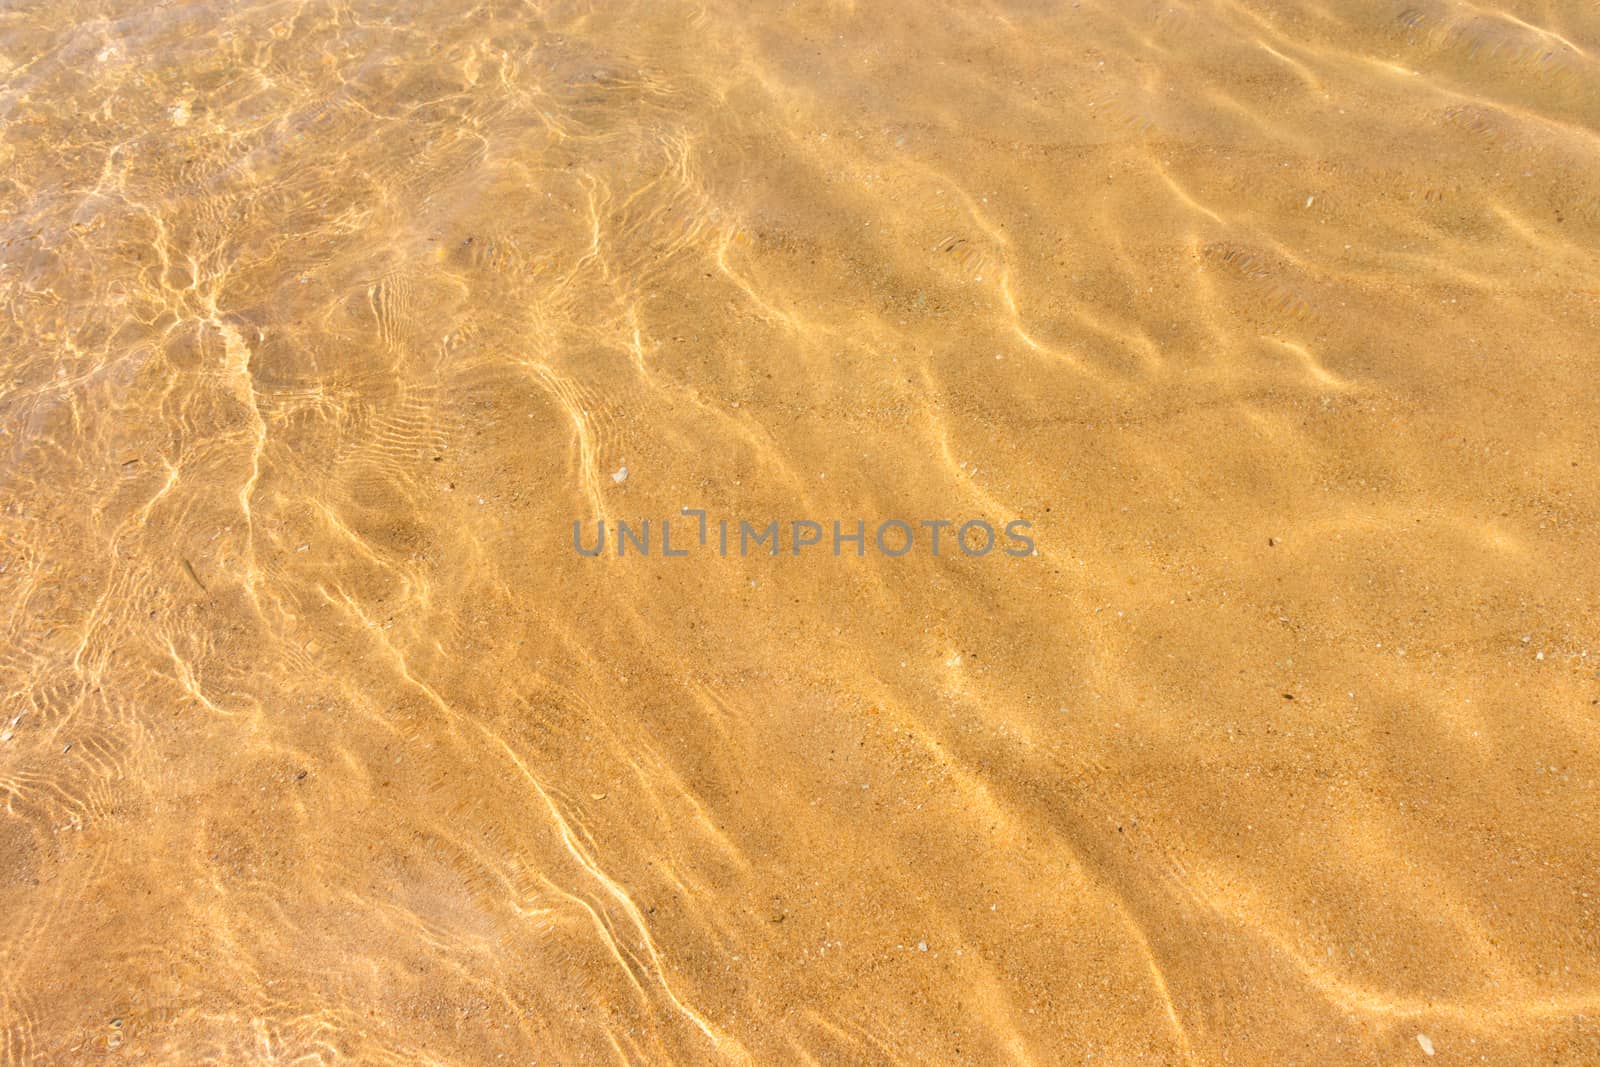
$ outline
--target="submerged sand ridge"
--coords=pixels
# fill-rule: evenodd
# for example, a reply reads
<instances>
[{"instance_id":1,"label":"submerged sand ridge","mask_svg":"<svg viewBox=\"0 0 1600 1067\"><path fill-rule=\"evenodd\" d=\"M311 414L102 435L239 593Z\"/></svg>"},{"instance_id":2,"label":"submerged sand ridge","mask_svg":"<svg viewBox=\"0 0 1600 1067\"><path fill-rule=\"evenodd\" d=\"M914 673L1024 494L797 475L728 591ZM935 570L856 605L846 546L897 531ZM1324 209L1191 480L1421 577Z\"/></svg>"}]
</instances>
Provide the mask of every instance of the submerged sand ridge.
<instances>
[{"instance_id":1,"label":"submerged sand ridge","mask_svg":"<svg viewBox=\"0 0 1600 1067\"><path fill-rule=\"evenodd\" d=\"M1598 441L1589 386L1600 369L1600 17L1586 4L1210 3L337 5L14 5L0 15L0 672L0 1063L1547 1064L1600 1062ZM832 522L870 537L887 521L983 520L1002 551L831 552ZM816 551L716 552L717 519L817 523ZM653 552L587 557L572 536L649 518ZM1003 552L1019 519L1038 554Z\"/></svg>"}]
</instances>

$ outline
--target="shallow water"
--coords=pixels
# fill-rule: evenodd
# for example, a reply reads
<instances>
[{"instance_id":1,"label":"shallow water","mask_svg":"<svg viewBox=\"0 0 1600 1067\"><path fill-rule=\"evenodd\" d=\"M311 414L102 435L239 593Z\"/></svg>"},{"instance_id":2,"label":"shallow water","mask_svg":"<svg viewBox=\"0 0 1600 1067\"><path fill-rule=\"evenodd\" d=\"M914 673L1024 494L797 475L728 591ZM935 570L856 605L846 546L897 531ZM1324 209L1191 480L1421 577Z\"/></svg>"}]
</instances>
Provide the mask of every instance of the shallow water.
<instances>
[{"instance_id":1,"label":"shallow water","mask_svg":"<svg viewBox=\"0 0 1600 1067\"><path fill-rule=\"evenodd\" d=\"M1594 389L1600 362L1600 15L1591 3L1188 2L675 4L23 3L0 8L0 880L0 1064L1084 1064L1600 1063L1600 517ZM948 539L976 519L998 532L992 552L968 556ZM650 520L651 551L616 555L616 524ZM903 556L874 543L891 519L915 535ZM780 521L779 555L737 539ZM816 521L822 543L793 551L794 521Z\"/></svg>"}]
</instances>

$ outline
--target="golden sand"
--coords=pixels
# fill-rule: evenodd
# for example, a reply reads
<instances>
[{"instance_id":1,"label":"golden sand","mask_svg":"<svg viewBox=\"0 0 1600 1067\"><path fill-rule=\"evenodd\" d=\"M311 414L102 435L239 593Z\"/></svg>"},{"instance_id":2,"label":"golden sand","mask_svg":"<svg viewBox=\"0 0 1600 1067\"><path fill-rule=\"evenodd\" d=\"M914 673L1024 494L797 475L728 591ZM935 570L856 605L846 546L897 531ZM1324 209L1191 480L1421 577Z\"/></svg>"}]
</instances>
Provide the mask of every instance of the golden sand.
<instances>
[{"instance_id":1,"label":"golden sand","mask_svg":"<svg viewBox=\"0 0 1600 1067\"><path fill-rule=\"evenodd\" d=\"M1600 1064L1600 10L1575 0L1223 0L910 3L21 2L0 16L0 1064L820 1064ZM999 537L991 553L931 552L926 522L985 522ZM782 523L779 555L737 547L738 524ZM651 551L615 554L616 524L649 520ZM898 557L873 541L895 519L917 537ZM794 554L792 522L815 521L823 540ZM1002 532L1023 521L1036 555Z\"/></svg>"}]
</instances>

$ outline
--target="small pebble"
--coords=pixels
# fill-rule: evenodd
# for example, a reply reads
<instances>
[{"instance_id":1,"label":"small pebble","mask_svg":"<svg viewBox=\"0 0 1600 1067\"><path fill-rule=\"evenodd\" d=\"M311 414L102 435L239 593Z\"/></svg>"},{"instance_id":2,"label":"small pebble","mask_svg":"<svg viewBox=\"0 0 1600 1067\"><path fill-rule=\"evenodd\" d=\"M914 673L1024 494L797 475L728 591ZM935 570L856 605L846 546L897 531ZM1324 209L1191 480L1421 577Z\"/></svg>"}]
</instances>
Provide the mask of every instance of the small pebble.
<instances>
[{"instance_id":1,"label":"small pebble","mask_svg":"<svg viewBox=\"0 0 1600 1067\"><path fill-rule=\"evenodd\" d=\"M919 941L917 945L918 950L922 952L928 952L928 946L925 941Z\"/></svg>"},{"instance_id":2,"label":"small pebble","mask_svg":"<svg viewBox=\"0 0 1600 1067\"><path fill-rule=\"evenodd\" d=\"M1417 1036L1417 1042L1425 1055L1432 1057L1435 1053L1434 1045L1431 1040L1427 1035L1419 1033Z\"/></svg>"},{"instance_id":3,"label":"small pebble","mask_svg":"<svg viewBox=\"0 0 1600 1067\"><path fill-rule=\"evenodd\" d=\"M628 476L629 472L627 466L622 466L611 475L614 482L618 484L624 483Z\"/></svg>"}]
</instances>

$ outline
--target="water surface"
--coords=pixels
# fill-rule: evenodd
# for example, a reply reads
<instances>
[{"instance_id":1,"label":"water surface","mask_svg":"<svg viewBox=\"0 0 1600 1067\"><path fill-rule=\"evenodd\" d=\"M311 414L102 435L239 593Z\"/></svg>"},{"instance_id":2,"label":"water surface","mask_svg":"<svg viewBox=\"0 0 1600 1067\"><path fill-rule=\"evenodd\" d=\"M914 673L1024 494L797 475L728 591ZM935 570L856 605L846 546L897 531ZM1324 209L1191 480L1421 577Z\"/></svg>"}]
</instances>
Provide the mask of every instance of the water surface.
<instances>
[{"instance_id":1,"label":"water surface","mask_svg":"<svg viewBox=\"0 0 1600 1067\"><path fill-rule=\"evenodd\" d=\"M1331 1064L1600 1063L1600 491L1594 389L1600 367L1600 14L1587 2L1225 0L909 3L21 2L0 10L0 1064ZM686 507L738 522L1030 521L1037 555L717 552L690 540ZM571 524L670 518L691 556L577 554Z\"/></svg>"}]
</instances>

